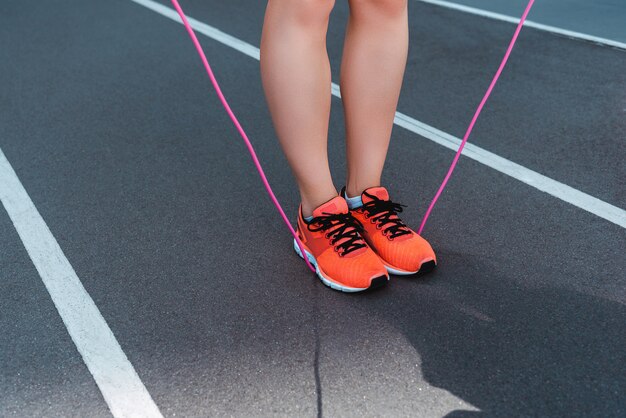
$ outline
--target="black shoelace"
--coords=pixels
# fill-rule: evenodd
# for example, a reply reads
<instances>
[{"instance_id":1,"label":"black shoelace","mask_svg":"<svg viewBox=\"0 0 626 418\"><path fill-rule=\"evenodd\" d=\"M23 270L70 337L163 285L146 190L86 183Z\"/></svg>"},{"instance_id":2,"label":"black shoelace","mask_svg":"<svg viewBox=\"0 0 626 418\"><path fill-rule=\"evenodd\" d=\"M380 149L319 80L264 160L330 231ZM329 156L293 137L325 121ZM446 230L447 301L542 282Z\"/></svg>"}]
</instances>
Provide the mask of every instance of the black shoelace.
<instances>
[{"instance_id":1,"label":"black shoelace","mask_svg":"<svg viewBox=\"0 0 626 418\"><path fill-rule=\"evenodd\" d=\"M330 239L330 243L342 257L347 254L360 248L367 247L361 236L361 232L363 232L363 225L349 213L334 214L323 212L324 216L315 217L310 222L307 227L311 232L321 231L325 231L325 237Z\"/></svg>"},{"instance_id":2,"label":"black shoelace","mask_svg":"<svg viewBox=\"0 0 626 418\"><path fill-rule=\"evenodd\" d=\"M366 218L371 218L373 222L377 223L378 228L383 229L383 233L391 240L402 235L411 234L411 230L397 217L397 214L403 211L404 205L387 200L383 200L366 192L364 193L373 200L364 204L361 208L366 214ZM385 229L385 225L389 225Z\"/></svg>"}]
</instances>

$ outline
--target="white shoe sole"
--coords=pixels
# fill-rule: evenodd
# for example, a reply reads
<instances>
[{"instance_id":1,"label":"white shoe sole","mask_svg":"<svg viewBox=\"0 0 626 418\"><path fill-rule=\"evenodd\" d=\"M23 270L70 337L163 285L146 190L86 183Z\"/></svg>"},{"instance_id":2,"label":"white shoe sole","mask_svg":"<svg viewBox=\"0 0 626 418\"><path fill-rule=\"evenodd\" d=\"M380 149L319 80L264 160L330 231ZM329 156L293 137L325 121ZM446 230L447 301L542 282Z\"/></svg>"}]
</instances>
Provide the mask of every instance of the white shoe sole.
<instances>
[{"instance_id":1,"label":"white shoe sole","mask_svg":"<svg viewBox=\"0 0 626 418\"><path fill-rule=\"evenodd\" d=\"M430 258L423 260L420 264L420 268L415 271L409 271L401 270L391 267L384 263L386 269L388 273L396 275L400 275L405 276L414 275L420 273L426 273L431 271L437 266L434 260Z\"/></svg>"},{"instance_id":2,"label":"white shoe sole","mask_svg":"<svg viewBox=\"0 0 626 418\"><path fill-rule=\"evenodd\" d=\"M312 254L305 250L306 255L310 263L315 267L317 275L324 284L332 289L344 292L351 293L359 292L367 290L371 288L371 286L366 288L358 288L348 287L340 284L336 282L325 276L325 275L320 269L315 258ZM294 241L294 250L300 257L304 259L304 258L295 238ZM373 282L376 279L372 279Z\"/></svg>"}]
</instances>

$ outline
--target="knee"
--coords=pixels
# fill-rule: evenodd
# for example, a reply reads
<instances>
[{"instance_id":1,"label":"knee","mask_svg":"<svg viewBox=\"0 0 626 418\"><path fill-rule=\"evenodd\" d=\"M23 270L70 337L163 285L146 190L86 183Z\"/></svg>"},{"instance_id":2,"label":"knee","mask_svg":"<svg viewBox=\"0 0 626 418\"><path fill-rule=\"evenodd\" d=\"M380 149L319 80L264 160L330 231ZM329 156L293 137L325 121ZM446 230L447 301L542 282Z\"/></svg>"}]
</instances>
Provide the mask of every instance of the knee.
<instances>
[{"instance_id":1,"label":"knee","mask_svg":"<svg viewBox=\"0 0 626 418\"><path fill-rule=\"evenodd\" d=\"M376 17L399 18L404 16L407 12L407 0L351 0L350 3L351 10L355 15Z\"/></svg>"},{"instance_id":2,"label":"knee","mask_svg":"<svg viewBox=\"0 0 626 418\"><path fill-rule=\"evenodd\" d=\"M335 0L287 0L290 6L288 6L297 22L301 25L306 26L311 26L326 25L328 22L330 14L335 4Z\"/></svg>"}]
</instances>

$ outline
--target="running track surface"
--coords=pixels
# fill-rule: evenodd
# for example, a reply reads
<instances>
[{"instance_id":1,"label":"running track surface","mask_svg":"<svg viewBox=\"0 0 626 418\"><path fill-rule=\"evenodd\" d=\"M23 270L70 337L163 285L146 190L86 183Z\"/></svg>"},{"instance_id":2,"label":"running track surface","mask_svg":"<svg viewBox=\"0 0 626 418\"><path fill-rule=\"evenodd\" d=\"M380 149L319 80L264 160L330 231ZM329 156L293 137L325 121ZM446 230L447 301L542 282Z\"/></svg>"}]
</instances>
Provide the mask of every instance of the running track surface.
<instances>
[{"instance_id":1,"label":"running track surface","mask_svg":"<svg viewBox=\"0 0 626 418\"><path fill-rule=\"evenodd\" d=\"M395 278L386 289L354 297L330 291L311 275L291 249L291 239L261 187L248 155L218 103L182 26L128 0L104 1L9 2L0 6L0 148L152 398L164 416L623 416L626 412L625 388L626 240L625 229L464 157L424 232L439 254L440 267L424 279ZM472 137L470 142L620 208L626 208L626 52L526 29ZM67 331L7 211L0 213L0 416L110 416L110 409ZM455 136L461 135L513 32L513 25L413 1L410 5L411 50L399 111ZM257 61L200 35L222 86L255 144L272 185L288 213L295 214L298 193L275 139L263 97ZM452 151L396 126L383 180L398 201L408 204L405 221L416 226L452 157ZM258 47L263 2L187 0L183 4L188 15ZM338 188L344 176L341 103L333 98L329 148ZM347 6L338 1L329 32L329 50L336 82Z\"/></svg>"},{"instance_id":2,"label":"running track surface","mask_svg":"<svg viewBox=\"0 0 626 418\"><path fill-rule=\"evenodd\" d=\"M592 2L584 0L551 0L537 2L533 7L532 20L538 23L557 27L561 29L579 32L592 36L605 38L622 43L626 42L626 30L623 25L626 20L626 9L622 0L596 0ZM519 11L523 9L527 1L521 0L496 1L490 0L456 0L449 2L445 0L417 0L427 2L432 1L456 4L490 12L503 14L509 16L519 16Z\"/></svg>"}]
</instances>

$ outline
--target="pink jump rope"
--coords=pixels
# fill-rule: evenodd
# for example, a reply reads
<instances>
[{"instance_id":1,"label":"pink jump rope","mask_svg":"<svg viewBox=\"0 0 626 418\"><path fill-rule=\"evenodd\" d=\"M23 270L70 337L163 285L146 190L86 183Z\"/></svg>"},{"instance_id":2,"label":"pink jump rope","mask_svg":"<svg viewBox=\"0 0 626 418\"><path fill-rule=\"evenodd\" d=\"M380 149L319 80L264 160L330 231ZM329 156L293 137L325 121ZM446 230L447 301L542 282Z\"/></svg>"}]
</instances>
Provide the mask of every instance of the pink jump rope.
<instances>
[{"instance_id":1,"label":"pink jump rope","mask_svg":"<svg viewBox=\"0 0 626 418\"><path fill-rule=\"evenodd\" d=\"M211 67L197 38L177 0L171 0L196 48L219 98L227 113L243 139L246 145L267 192L286 225L296 241L302 254L306 254L303 246L271 187L267 179L253 147L246 133L228 103L215 77ZM519 22L500 65L480 103L476 110L444 179L429 206L421 222L418 233L421 233L433 208L446 186L456 166L463 149L484 106L500 76L506 64L525 21L535 1L529 0L525 10ZM311 271L316 271L307 258L303 258Z\"/></svg>"}]
</instances>

